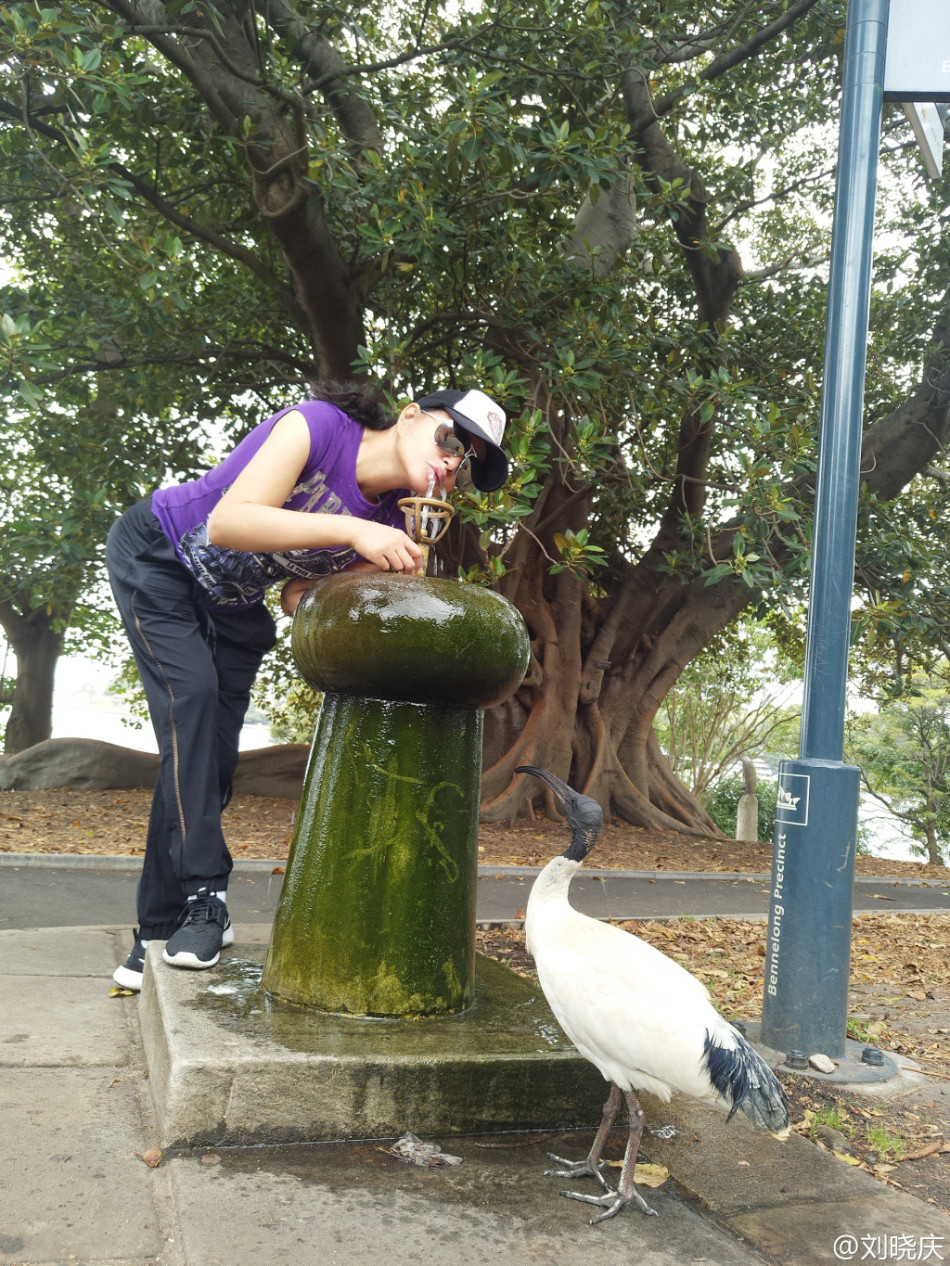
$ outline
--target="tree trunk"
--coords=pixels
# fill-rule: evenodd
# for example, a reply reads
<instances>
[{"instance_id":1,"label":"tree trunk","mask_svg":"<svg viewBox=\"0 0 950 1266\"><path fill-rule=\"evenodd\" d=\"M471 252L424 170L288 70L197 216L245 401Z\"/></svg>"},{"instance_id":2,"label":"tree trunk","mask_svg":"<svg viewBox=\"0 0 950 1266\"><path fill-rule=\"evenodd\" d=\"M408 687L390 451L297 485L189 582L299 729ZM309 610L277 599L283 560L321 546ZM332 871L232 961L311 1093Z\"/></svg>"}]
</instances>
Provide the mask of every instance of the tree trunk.
<instances>
[{"instance_id":1,"label":"tree trunk","mask_svg":"<svg viewBox=\"0 0 950 1266\"><path fill-rule=\"evenodd\" d=\"M5 755L12 755L50 738L52 726L52 706L55 669L62 647L62 633L53 631L52 620L45 607L33 610L26 616L19 615L6 602L0 605L0 620L17 659L17 672L10 715L5 729L4 748Z\"/></svg>"},{"instance_id":2,"label":"tree trunk","mask_svg":"<svg viewBox=\"0 0 950 1266\"><path fill-rule=\"evenodd\" d=\"M939 807L931 781L928 791L924 816L925 845L929 864L938 866L942 864L936 826ZM927 776L929 777L930 771L928 767Z\"/></svg>"},{"instance_id":3,"label":"tree trunk","mask_svg":"<svg viewBox=\"0 0 950 1266\"><path fill-rule=\"evenodd\" d=\"M522 531L507 550L501 591L522 611L532 639L530 672L514 698L487 718L482 817L494 821L514 818L537 798L553 816L552 800L513 772L523 762L546 768L598 799L608 811L648 828L718 833L703 809L672 774L652 732L655 713L689 661L757 596L735 575L708 586L708 564L696 559L692 576L671 581L664 567L669 553L689 547L698 525L707 528L712 559L731 559L733 540L744 524L709 522L706 489L717 416L704 416L698 406L677 419L678 440L669 493L654 542L637 564L616 557L592 593L584 576L548 570L559 553L553 534L588 528L597 488L577 486L575 474L552 468ZM176 34L178 7L152 0L103 0L187 76L219 126L244 149L255 205L280 245L320 374L345 375L361 343L366 303L391 264L388 251L356 260L342 254L309 173L312 122L327 122L318 112L317 92L345 138L357 166L369 151L382 150L382 125L335 50L283 0L197 6L188 16L189 38ZM663 120L679 91L656 103L651 94L651 68L618 51L618 84L641 178L658 193L674 185L687 193L669 219L692 284L697 327L705 326L703 350L691 366L704 379L720 366L720 342L743 271L739 255L708 222L709 195L698 170L686 164L665 133ZM872 494L894 496L940 449L950 430L947 370L937 354L916 395L867 433L861 473ZM563 258L580 269L604 273L629 250L638 226L629 173L622 169L606 197L584 199L562 249ZM479 306L470 328L485 331L484 343L529 383L528 403L542 412L550 430L553 449L571 462L573 438L570 404L544 373L546 350L537 348L532 330L503 327ZM267 19L315 90L307 95L268 82L260 73L256 23ZM705 65L703 77L712 77L756 53L814 5L814 0L797 0L750 41ZM478 555L475 533L456 530L457 561L473 561ZM777 522L769 547L778 567L790 557ZM811 491L806 483L788 490L791 500L807 503ZM624 20L637 36L635 5ZM937 353L947 341L945 329L937 331Z\"/></svg>"},{"instance_id":4,"label":"tree trunk","mask_svg":"<svg viewBox=\"0 0 950 1266\"><path fill-rule=\"evenodd\" d=\"M936 831L933 820L929 820L925 823L926 843L927 856L929 864L937 866L942 865Z\"/></svg>"}]
</instances>

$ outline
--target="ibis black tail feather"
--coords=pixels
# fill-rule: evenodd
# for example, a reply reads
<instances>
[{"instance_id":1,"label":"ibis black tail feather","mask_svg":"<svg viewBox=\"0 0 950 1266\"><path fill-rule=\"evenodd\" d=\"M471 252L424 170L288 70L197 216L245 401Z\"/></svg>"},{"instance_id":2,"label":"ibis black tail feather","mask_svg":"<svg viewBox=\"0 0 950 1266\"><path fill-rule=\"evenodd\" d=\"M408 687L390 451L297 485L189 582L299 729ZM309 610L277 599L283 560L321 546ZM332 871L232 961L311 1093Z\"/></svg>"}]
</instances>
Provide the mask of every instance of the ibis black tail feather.
<instances>
[{"instance_id":1,"label":"ibis black tail feather","mask_svg":"<svg viewBox=\"0 0 950 1266\"><path fill-rule=\"evenodd\" d=\"M735 1048L720 1046L707 1030L704 1045L704 1060L714 1087L731 1106L729 1120L740 1107L754 1124L779 1137L787 1136L790 1126L787 1099L783 1088L768 1065L740 1034L734 1033Z\"/></svg>"}]
</instances>

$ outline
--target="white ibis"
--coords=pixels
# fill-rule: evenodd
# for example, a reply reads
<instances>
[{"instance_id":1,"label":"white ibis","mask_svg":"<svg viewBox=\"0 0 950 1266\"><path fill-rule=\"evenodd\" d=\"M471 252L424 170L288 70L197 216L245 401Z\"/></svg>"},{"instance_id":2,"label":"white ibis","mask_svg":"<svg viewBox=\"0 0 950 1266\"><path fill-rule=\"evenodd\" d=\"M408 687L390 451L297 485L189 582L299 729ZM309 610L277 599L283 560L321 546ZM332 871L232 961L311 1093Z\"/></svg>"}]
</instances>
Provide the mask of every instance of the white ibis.
<instances>
[{"instance_id":1,"label":"white ibis","mask_svg":"<svg viewBox=\"0 0 950 1266\"><path fill-rule=\"evenodd\" d=\"M579 793L548 771L522 765L516 772L532 774L547 784L564 810L572 835L570 847L541 871L530 892L525 921L527 947L535 961L542 990L558 1022L580 1052L598 1068L611 1087L597 1135L585 1160L574 1163L550 1154L562 1168L545 1172L560 1177L594 1177L604 1190L598 1197L565 1190L562 1195L606 1208L591 1224L608 1219L631 1201L646 1214L656 1215L636 1190L634 1173L645 1117L635 1092L648 1090L666 1103L674 1090L700 1099L725 1101L731 1117L740 1107L755 1124L780 1139L788 1137L790 1124L785 1093L772 1071L741 1034L714 1009L706 987L685 969L640 938L574 910L567 897L571 879L596 842L604 819L597 801ZM601 1155L624 1095L629 1111L629 1135L616 1192L601 1174Z\"/></svg>"}]
</instances>

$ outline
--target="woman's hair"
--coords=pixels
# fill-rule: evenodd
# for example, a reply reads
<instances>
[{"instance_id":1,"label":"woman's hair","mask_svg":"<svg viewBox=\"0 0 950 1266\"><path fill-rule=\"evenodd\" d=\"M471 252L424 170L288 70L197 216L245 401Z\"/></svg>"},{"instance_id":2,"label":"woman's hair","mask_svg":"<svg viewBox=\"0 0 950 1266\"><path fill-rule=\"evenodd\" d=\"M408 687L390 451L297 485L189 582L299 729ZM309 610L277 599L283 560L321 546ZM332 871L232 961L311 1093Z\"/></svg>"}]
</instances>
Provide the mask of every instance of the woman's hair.
<instances>
[{"instance_id":1,"label":"woman's hair","mask_svg":"<svg viewBox=\"0 0 950 1266\"><path fill-rule=\"evenodd\" d=\"M330 403L366 428L377 431L389 429L395 424L395 418L385 411L383 391L373 384L350 381L334 381L322 380L310 383L313 399Z\"/></svg>"}]
</instances>

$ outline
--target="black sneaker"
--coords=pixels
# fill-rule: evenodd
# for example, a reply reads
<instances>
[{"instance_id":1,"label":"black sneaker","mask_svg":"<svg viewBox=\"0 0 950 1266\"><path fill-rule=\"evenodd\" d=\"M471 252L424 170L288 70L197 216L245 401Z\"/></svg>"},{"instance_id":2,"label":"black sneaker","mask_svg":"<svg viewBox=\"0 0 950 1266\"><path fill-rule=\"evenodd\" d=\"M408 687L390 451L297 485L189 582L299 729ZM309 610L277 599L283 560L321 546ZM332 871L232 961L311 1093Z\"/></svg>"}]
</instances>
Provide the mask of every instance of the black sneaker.
<instances>
[{"instance_id":1,"label":"black sneaker","mask_svg":"<svg viewBox=\"0 0 950 1266\"><path fill-rule=\"evenodd\" d=\"M171 965L192 969L206 969L218 963L221 947L233 944L234 936L226 904L212 892L201 888L197 894L189 899L180 919L180 926L167 942L163 951L163 959Z\"/></svg>"},{"instance_id":2,"label":"black sneaker","mask_svg":"<svg viewBox=\"0 0 950 1266\"><path fill-rule=\"evenodd\" d=\"M120 987L134 991L140 991L142 986L145 956L145 946L136 931L133 949L123 964L117 968L113 974L113 979Z\"/></svg>"}]
</instances>

